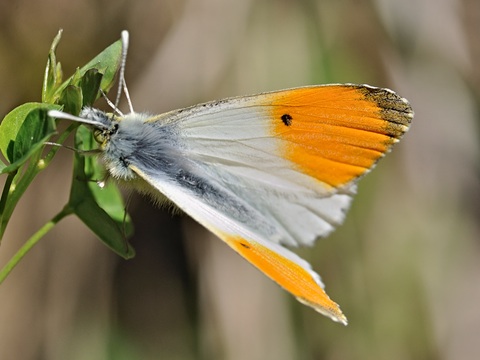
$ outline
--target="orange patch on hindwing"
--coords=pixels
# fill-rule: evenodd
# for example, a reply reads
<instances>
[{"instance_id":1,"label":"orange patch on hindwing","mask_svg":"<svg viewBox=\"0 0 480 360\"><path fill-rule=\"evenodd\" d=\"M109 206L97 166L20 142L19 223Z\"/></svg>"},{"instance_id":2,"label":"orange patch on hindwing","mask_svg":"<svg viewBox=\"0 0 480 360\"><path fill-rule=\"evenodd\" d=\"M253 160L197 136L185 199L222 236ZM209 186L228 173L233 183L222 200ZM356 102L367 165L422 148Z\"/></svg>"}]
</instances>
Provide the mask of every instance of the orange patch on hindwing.
<instances>
[{"instance_id":1,"label":"orange patch on hindwing","mask_svg":"<svg viewBox=\"0 0 480 360\"><path fill-rule=\"evenodd\" d=\"M239 237L221 236L237 252L285 289L294 295L300 301L312 307L321 313L337 321L347 324L347 320L336 303L332 301L323 289L315 280L310 273L298 264L276 252L256 242L251 242Z\"/></svg>"},{"instance_id":2,"label":"orange patch on hindwing","mask_svg":"<svg viewBox=\"0 0 480 360\"><path fill-rule=\"evenodd\" d=\"M299 88L271 94L273 135L283 140L280 151L302 172L332 187L339 187L348 183L368 171L401 137L408 128L413 115L410 105L405 100L389 90L358 85L329 85L323 86Z\"/></svg>"}]
</instances>

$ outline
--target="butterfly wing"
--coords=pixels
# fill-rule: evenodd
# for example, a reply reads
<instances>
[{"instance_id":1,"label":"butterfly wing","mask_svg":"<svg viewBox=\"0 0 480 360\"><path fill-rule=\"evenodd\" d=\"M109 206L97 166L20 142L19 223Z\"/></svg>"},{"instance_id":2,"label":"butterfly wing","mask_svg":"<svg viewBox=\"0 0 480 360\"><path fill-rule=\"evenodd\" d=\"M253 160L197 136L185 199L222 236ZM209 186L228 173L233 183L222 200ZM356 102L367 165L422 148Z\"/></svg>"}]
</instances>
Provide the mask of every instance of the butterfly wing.
<instances>
[{"instance_id":1,"label":"butterfly wing","mask_svg":"<svg viewBox=\"0 0 480 360\"><path fill-rule=\"evenodd\" d=\"M262 214L266 221L277 229L277 237L268 240L288 245L311 245L317 238L326 236L342 222L356 188L356 181L376 164L408 128L413 114L408 102L389 90L357 85L328 85L293 89L208 103L166 114L152 120L174 123L177 128L179 146L183 149L181 156L204 174L204 178L215 179L223 188L228 189L253 206Z\"/></svg>"},{"instance_id":2,"label":"butterfly wing","mask_svg":"<svg viewBox=\"0 0 480 360\"><path fill-rule=\"evenodd\" d=\"M208 103L151 118L147 121L171 127L170 135L175 137L175 149L180 149L174 166L167 173L160 167L148 166L142 161L130 163L130 168L154 188L166 196L193 218L213 232L254 265L303 302L335 320L346 323L346 319L338 307L325 293L319 277L308 263L281 245L311 244L317 237L326 235L341 222L348 207L358 179L372 168L375 164L408 129L413 114L407 101L389 90L353 85L335 85L294 89Z\"/></svg>"}]
</instances>

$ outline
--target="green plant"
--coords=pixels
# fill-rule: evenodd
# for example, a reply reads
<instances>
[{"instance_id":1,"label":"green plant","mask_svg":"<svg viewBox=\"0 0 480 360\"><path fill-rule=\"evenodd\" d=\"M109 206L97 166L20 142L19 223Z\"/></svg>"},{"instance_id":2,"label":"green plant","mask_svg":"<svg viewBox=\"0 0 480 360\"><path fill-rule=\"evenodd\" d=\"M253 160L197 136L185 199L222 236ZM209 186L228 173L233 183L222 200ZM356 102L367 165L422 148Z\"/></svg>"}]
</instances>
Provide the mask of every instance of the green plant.
<instances>
[{"instance_id":1,"label":"green plant","mask_svg":"<svg viewBox=\"0 0 480 360\"><path fill-rule=\"evenodd\" d=\"M116 253L127 259L134 256L134 250L125 239L133 230L129 217L125 217L125 210L121 195L115 185L111 184L101 187L94 180L102 178L103 174L101 168L94 157L85 155L85 151L95 151L95 142L90 131L77 123L71 123L62 133L57 133L56 121L47 115L48 111L55 109L78 115L83 106L90 106L100 97L102 92L106 93L113 85L121 60L122 44L120 40L114 43L64 81L60 63L56 59L55 51L61 37L60 30L52 44L48 57L42 91L42 102L22 104L5 116L0 125L0 150L6 161L0 161L0 174L7 176L0 200L0 243L16 206L21 197L32 182L52 161L60 147L46 144L48 140L55 136L55 144L62 144L73 132L76 151L74 157L72 181L69 200L65 206L24 243L24 244L0 271L0 283L37 242L62 219L69 215L76 215L95 233L97 237Z\"/></svg>"}]
</instances>

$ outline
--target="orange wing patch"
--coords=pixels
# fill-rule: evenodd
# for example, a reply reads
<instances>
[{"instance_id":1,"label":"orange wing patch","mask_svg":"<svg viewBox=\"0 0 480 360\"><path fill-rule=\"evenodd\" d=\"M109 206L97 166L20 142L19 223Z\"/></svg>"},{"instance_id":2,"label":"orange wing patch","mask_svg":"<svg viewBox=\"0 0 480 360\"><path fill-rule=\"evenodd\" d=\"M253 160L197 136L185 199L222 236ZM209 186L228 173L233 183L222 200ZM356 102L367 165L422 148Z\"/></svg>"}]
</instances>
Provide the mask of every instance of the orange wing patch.
<instances>
[{"instance_id":1,"label":"orange wing patch","mask_svg":"<svg viewBox=\"0 0 480 360\"><path fill-rule=\"evenodd\" d=\"M347 320L337 304L331 300L327 294L315 280L309 272L293 261L266 247L258 243L250 241L237 237L221 236L237 252L285 289L294 295L301 302L312 307L319 312L345 325L347 324Z\"/></svg>"},{"instance_id":2,"label":"orange wing patch","mask_svg":"<svg viewBox=\"0 0 480 360\"><path fill-rule=\"evenodd\" d=\"M406 100L389 90L358 85L331 85L327 86L311 87L294 89L272 94L273 116L274 121L273 134L286 141L287 145L282 150L284 156L298 166L299 170L335 188L345 185L368 171L402 136L408 129L414 113Z\"/></svg>"}]
</instances>

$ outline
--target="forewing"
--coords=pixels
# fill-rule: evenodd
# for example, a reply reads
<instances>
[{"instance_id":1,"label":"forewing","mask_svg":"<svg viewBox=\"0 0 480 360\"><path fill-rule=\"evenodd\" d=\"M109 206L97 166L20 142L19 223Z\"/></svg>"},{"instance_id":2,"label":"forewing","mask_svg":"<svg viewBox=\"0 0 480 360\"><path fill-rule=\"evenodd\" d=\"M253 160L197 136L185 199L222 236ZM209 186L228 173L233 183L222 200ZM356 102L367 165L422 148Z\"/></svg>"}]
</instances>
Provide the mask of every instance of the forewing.
<instances>
[{"instance_id":1,"label":"forewing","mask_svg":"<svg viewBox=\"0 0 480 360\"><path fill-rule=\"evenodd\" d=\"M407 101L389 90L357 85L328 85L293 89L208 103L166 114L167 121L175 122L185 158L197 164L206 178L215 178L224 189L229 189L257 209L271 225L277 228L279 237L268 240L290 245L303 244L312 244L316 238L326 236L342 221L351 201L351 196L355 191L356 181L373 167L376 163L408 129L413 113Z\"/></svg>"}]
</instances>

